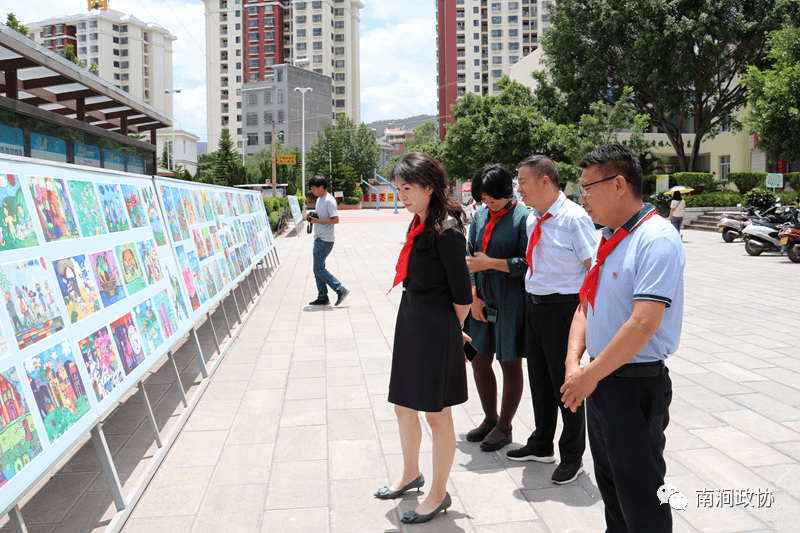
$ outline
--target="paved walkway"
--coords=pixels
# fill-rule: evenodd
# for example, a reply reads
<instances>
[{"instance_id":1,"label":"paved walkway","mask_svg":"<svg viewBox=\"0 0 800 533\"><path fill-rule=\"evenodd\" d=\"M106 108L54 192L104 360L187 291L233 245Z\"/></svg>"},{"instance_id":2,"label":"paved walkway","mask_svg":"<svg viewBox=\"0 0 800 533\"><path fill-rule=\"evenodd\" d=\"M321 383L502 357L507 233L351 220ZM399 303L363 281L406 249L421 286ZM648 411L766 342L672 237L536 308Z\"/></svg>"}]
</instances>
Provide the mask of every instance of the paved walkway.
<instances>
[{"instance_id":1,"label":"paved walkway","mask_svg":"<svg viewBox=\"0 0 800 533\"><path fill-rule=\"evenodd\" d=\"M485 453L463 436L483 418L473 384L468 403L453 409L459 443L449 487L454 502L447 514L426 525L402 526L397 518L417 505L417 492L392 502L375 500L371 493L400 474L401 456L396 420L386 399L394 324L401 291L386 295L408 223L395 219L363 225L344 216L328 266L353 292L342 307L309 308L306 304L317 296L311 266L311 238L305 234L281 238L277 243L282 266L124 528L124 532L270 532L293 533L415 531L502 533L513 532L592 532L604 530L603 511L587 449L586 470L573 485L553 486L549 480L553 466L508 462L502 453ZM724 244L718 234L686 231L686 307L681 349L669 362L675 391L667 435L668 480L689 498L687 510L673 512L676 532L798 531L800 508L800 266L775 255L748 257L741 244ZM515 441L522 444L533 426L528 384L514 426ZM747 491L772 495L769 508L754 496L747 505L727 505L727 494L742 496ZM429 433L423 435L421 470L431 476ZM706 489L718 489L711 509L697 504Z\"/></svg>"}]
</instances>

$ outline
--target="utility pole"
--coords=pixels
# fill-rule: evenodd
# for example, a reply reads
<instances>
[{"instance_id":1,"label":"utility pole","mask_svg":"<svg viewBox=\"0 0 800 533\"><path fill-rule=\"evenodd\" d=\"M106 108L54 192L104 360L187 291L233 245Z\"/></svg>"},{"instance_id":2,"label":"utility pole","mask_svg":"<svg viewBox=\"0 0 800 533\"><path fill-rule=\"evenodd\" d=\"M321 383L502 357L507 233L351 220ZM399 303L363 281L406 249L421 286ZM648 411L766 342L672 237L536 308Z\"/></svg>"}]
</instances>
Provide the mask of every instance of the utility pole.
<instances>
[{"instance_id":1,"label":"utility pole","mask_svg":"<svg viewBox=\"0 0 800 533\"><path fill-rule=\"evenodd\" d=\"M276 166L277 162L276 149L276 123L274 120L272 123L272 134L271 138L272 144L272 194L273 198L277 198L276 191Z\"/></svg>"}]
</instances>

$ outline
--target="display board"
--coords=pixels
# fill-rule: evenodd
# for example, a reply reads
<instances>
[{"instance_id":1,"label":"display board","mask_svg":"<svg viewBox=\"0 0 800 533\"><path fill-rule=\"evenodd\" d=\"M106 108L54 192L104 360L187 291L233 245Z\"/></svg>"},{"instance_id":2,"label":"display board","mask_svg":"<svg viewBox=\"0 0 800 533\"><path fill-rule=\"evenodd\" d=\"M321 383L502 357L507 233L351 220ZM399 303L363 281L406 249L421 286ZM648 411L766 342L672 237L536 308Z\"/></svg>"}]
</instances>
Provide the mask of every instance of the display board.
<instances>
[{"instance_id":1,"label":"display board","mask_svg":"<svg viewBox=\"0 0 800 533\"><path fill-rule=\"evenodd\" d=\"M156 179L106 170L18 162L0 158L0 294L3 304L0 314L0 508L6 509L116 405L212 306L219 302L238 281L275 246L260 194L169 179ZM85 150L86 157L93 159L96 152ZM102 152L105 159L119 156Z\"/></svg>"},{"instance_id":2,"label":"display board","mask_svg":"<svg viewBox=\"0 0 800 533\"><path fill-rule=\"evenodd\" d=\"M295 225L299 228L302 228L303 217L302 214L298 198L295 196L288 196L287 198Z\"/></svg>"}]
</instances>

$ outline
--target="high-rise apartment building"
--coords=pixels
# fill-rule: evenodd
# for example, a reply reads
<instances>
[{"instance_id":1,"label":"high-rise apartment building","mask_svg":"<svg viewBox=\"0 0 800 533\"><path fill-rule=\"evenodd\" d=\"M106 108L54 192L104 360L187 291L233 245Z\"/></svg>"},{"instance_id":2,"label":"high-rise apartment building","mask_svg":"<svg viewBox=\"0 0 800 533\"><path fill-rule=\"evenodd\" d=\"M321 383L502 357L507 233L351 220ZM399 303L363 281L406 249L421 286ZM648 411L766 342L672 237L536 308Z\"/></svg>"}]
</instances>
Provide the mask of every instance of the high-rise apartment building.
<instances>
[{"instance_id":1,"label":"high-rise apartment building","mask_svg":"<svg viewBox=\"0 0 800 533\"><path fill-rule=\"evenodd\" d=\"M437 70L439 129L442 140L446 132L445 124L453 122L451 107L457 100L469 92L481 96L499 94L500 90L497 83L503 75L507 75L511 66L538 47L538 37L545 32L549 22L548 1L528 0L437 0Z\"/></svg>"},{"instance_id":2,"label":"high-rise apartment building","mask_svg":"<svg viewBox=\"0 0 800 533\"><path fill-rule=\"evenodd\" d=\"M98 76L149 104L160 111L172 116L172 99L164 91L172 88L172 42L177 38L158 24L145 22L131 15L116 11L93 10L85 13L53 18L28 24L29 37L49 49L62 54L68 45L72 45L74 53L84 67L88 68L93 64L98 65Z\"/></svg>"},{"instance_id":3,"label":"high-rise apartment building","mask_svg":"<svg viewBox=\"0 0 800 533\"><path fill-rule=\"evenodd\" d=\"M245 84L262 81L273 76L274 66L286 63L303 67L332 78L331 98L334 116L345 115L360 124L360 62L359 35L360 11L365 5L359 0L317 0L308 2L285 0L204 0L206 8L208 135L209 150L215 150L223 129L227 128L241 150L243 130L242 89Z\"/></svg>"}]
</instances>

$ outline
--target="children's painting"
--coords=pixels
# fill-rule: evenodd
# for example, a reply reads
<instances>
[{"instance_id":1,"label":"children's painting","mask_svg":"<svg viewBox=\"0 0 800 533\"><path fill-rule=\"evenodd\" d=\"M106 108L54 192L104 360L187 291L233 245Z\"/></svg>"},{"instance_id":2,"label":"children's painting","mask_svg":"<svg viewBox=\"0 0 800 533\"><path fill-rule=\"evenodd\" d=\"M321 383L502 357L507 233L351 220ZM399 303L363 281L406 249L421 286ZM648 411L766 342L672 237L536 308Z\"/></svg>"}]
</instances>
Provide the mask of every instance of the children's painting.
<instances>
[{"instance_id":1,"label":"children's painting","mask_svg":"<svg viewBox=\"0 0 800 533\"><path fill-rule=\"evenodd\" d=\"M205 212L202 206L202 199L201 194L199 189L192 189L191 192L194 208L195 206L195 212L198 222L206 222Z\"/></svg>"},{"instance_id":2,"label":"children's painting","mask_svg":"<svg viewBox=\"0 0 800 533\"><path fill-rule=\"evenodd\" d=\"M206 259L209 255L203 237L202 232L200 228L196 228L192 230L196 250L197 250L198 257L201 261Z\"/></svg>"},{"instance_id":3,"label":"children's painting","mask_svg":"<svg viewBox=\"0 0 800 533\"><path fill-rule=\"evenodd\" d=\"M203 189L200 192L201 198L206 220L209 221L213 221L214 217L212 209L212 205L207 191Z\"/></svg>"},{"instance_id":4,"label":"children's painting","mask_svg":"<svg viewBox=\"0 0 800 533\"><path fill-rule=\"evenodd\" d=\"M153 295L153 306L165 335L168 338L176 333L178 326L174 310L174 305L169 294L167 288Z\"/></svg>"},{"instance_id":5,"label":"children's painting","mask_svg":"<svg viewBox=\"0 0 800 533\"><path fill-rule=\"evenodd\" d=\"M125 298L126 294L122 279L118 269L116 259L112 250L107 250L97 253L89 254L89 263L104 307L107 307Z\"/></svg>"},{"instance_id":6,"label":"children's painting","mask_svg":"<svg viewBox=\"0 0 800 533\"><path fill-rule=\"evenodd\" d=\"M38 239L33 226L31 215L20 184L19 177L14 174L0 174L0 200L2 204L2 213L0 217L0 251L24 248L38 245Z\"/></svg>"},{"instance_id":7,"label":"children's painting","mask_svg":"<svg viewBox=\"0 0 800 533\"><path fill-rule=\"evenodd\" d=\"M14 332L19 349L23 349L64 329L64 323L54 294L49 285L49 278L44 258L40 258L0 265L0 290L4 297L6 312Z\"/></svg>"},{"instance_id":8,"label":"children's painting","mask_svg":"<svg viewBox=\"0 0 800 533\"><path fill-rule=\"evenodd\" d=\"M110 232L117 232L130 230L130 226L123 206L123 202L119 187L117 184L103 184L101 183L96 185L103 213L105 217L107 226Z\"/></svg>"},{"instance_id":9,"label":"children's painting","mask_svg":"<svg viewBox=\"0 0 800 533\"><path fill-rule=\"evenodd\" d=\"M83 181L68 180L67 183L68 190L74 206L79 226L83 237L102 235L107 233L104 223L104 216L103 218L93 182Z\"/></svg>"},{"instance_id":10,"label":"children's painting","mask_svg":"<svg viewBox=\"0 0 800 533\"><path fill-rule=\"evenodd\" d=\"M52 261L58 283L65 305L68 317L73 324L94 313L101 310L100 299L92 279L89 266L84 255L80 255Z\"/></svg>"},{"instance_id":11,"label":"children's painting","mask_svg":"<svg viewBox=\"0 0 800 533\"><path fill-rule=\"evenodd\" d=\"M154 192L151 187L141 187L142 200L144 208L147 212L147 214L157 247L166 246L166 237L164 228L156 201Z\"/></svg>"},{"instance_id":12,"label":"children's painting","mask_svg":"<svg viewBox=\"0 0 800 533\"><path fill-rule=\"evenodd\" d=\"M5 334L0 329L0 360L10 355L9 345L5 337Z\"/></svg>"},{"instance_id":13,"label":"children's painting","mask_svg":"<svg viewBox=\"0 0 800 533\"><path fill-rule=\"evenodd\" d=\"M194 205L190 191L186 189L175 189L180 195L182 205L183 205L186 216L187 222L190 226L198 223L197 217L196 217Z\"/></svg>"},{"instance_id":14,"label":"children's painting","mask_svg":"<svg viewBox=\"0 0 800 533\"><path fill-rule=\"evenodd\" d=\"M152 239L148 240L137 242L136 247L140 257L148 283L152 285L163 280L163 273L155 245Z\"/></svg>"},{"instance_id":15,"label":"children's painting","mask_svg":"<svg viewBox=\"0 0 800 533\"><path fill-rule=\"evenodd\" d=\"M224 257L218 257L218 261L223 283L227 284L231 282L231 277L230 272L227 261Z\"/></svg>"},{"instance_id":16,"label":"children's painting","mask_svg":"<svg viewBox=\"0 0 800 533\"><path fill-rule=\"evenodd\" d=\"M77 238L80 236L71 205L67 195L65 182L61 179L28 176L31 193L46 241L51 242Z\"/></svg>"},{"instance_id":17,"label":"children's painting","mask_svg":"<svg viewBox=\"0 0 800 533\"><path fill-rule=\"evenodd\" d=\"M188 294L190 303L193 309L196 310L201 306L200 298L194 283L194 277L183 245L178 245L176 248L176 254L178 258L179 268L185 284Z\"/></svg>"},{"instance_id":18,"label":"children's painting","mask_svg":"<svg viewBox=\"0 0 800 533\"><path fill-rule=\"evenodd\" d=\"M208 296L211 297L215 296L219 291L218 283L213 274L213 270L211 265L214 264L214 261L210 261L202 265L202 272L203 276L208 292Z\"/></svg>"},{"instance_id":19,"label":"children's painting","mask_svg":"<svg viewBox=\"0 0 800 533\"><path fill-rule=\"evenodd\" d=\"M72 349L68 340L65 340L23 362L24 367L50 443L54 442L90 411L91 407Z\"/></svg>"},{"instance_id":20,"label":"children's painting","mask_svg":"<svg viewBox=\"0 0 800 533\"><path fill-rule=\"evenodd\" d=\"M161 196L165 213L167 217L168 226L174 242L178 242L183 240L178 222L177 215L171 192L171 188L161 185Z\"/></svg>"},{"instance_id":21,"label":"children's painting","mask_svg":"<svg viewBox=\"0 0 800 533\"><path fill-rule=\"evenodd\" d=\"M146 288L147 284L144 274L134 251L133 245L130 243L115 246L117 257L122 270L122 275L128 290L128 294L132 295Z\"/></svg>"},{"instance_id":22,"label":"children's painting","mask_svg":"<svg viewBox=\"0 0 800 533\"><path fill-rule=\"evenodd\" d=\"M149 299L134 307L134 313L137 325L141 334L146 353L150 357L164 342L164 338L159 325L155 307L151 299Z\"/></svg>"},{"instance_id":23,"label":"children's painting","mask_svg":"<svg viewBox=\"0 0 800 533\"><path fill-rule=\"evenodd\" d=\"M208 257L214 255L215 251L212 242L209 229L208 227L203 227L202 230L203 241L205 245L208 255Z\"/></svg>"},{"instance_id":24,"label":"children's painting","mask_svg":"<svg viewBox=\"0 0 800 533\"><path fill-rule=\"evenodd\" d=\"M79 348L89 376L92 382L92 386L97 401L100 402L110 394L125 378L122 366L114 348L108 328L105 326L78 342Z\"/></svg>"},{"instance_id":25,"label":"children's painting","mask_svg":"<svg viewBox=\"0 0 800 533\"><path fill-rule=\"evenodd\" d=\"M189 238L189 232L184 209L180 192L177 188L169 188L175 210L182 239L186 239Z\"/></svg>"},{"instance_id":26,"label":"children's painting","mask_svg":"<svg viewBox=\"0 0 800 533\"><path fill-rule=\"evenodd\" d=\"M178 324L182 324L190 317L186 306L186 301L184 295L184 289L179 277L179 272L173 259L170 257L164 261L164 267L165 275L169 281L170 289L169 293L173 306L174 313Z\"/></svg>"},{"instance_id":27,"label":"children's painting","mask_svg":"<svg viewBox=\"0 0 800 533\"><path fill-rule=\"evenodd\" d=\"M28 465L43 449L32 415L28 407L16 367L12 366L0 373L0 416L2 420L0 427L0 487L4 486L7 482Z\"/></svg>"},{"instance_id":28,"label":"children's painting","mask_svg":"<svg viewBox=\"0 0 800 533\"><path fill-rule=\"evenodd\" d=\"M188 260L194 280L194 282L201 304L204 304L208 299L208 291L202 276L197 255L194 251L189 251L187 254Z\"/></svg>"},{"instance_id":29,"label":"children's painting","mask_svg":"<svg viewBox=\"0 0 800 533\"><path fill-rule=\"evenodd\" d=\"M139 187L134 185L122 184L121 189L124 201L132 228L137 228L147 226L148 222L140 196Z\"/></svg>"},{"instance_id":30,"label":"children's painting","mask_svg":"<svg viewBox=\"0 0 800 533\"><path fill-rule=\"evenodd\" d=\"M145 354L141 337L135 323L131 312L110 323L111 331L125 374L128 375L145 360Z\"/></svg>"}]
</instances>

